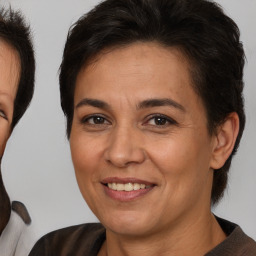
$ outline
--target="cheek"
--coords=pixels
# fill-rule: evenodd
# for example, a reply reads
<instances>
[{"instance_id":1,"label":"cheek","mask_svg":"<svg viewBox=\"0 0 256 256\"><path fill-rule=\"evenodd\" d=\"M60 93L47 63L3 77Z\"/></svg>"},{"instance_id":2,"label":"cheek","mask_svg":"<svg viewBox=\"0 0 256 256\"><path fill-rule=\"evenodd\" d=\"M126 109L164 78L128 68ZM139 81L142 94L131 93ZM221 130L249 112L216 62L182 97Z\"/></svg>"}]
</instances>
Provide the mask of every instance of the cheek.
<instances>
[{"instance_id":1,"label":"cheek","mask_svg":"<svg viewBox=\"0 0 256 256\"><path fill-rule=\"evenodd\" d=\"M97 217L97 211L100 206L98 204L103 202L99 198L97 191L100 185L99 180L99 170L101 170L100 148L99 145L100 145L97 139L91 139L82 135L80 136L70 136L70 145L73 163L75 171L77 182L81 193L84 199L90 208L94 213Z\"/></svg>"},{"instance_id":2,"label":"cheek","mask_svg":"<svg viewBox=\"0 0 256 256\"><path fill-rule=\"evenodd\" d=\"M161 168L166 174L169 173L178 174L183 172L186 167L189 163L196 162L195 155L197 150L195 146L188 140L184 143L182 138L177 137L175 138L168 138L165 140L160 140L152 145L148 146L148 152L149 156L153 162Z\"/></svg>"},{"instance_id":3,"label":"cheek","mask_svg":"<svg viewBox=\"0 0 256 256\"><path fill-rule=\"evenodd\" d=\"M204 138L197 136L192 132L188 132L187 136L174 136L165 140L159 140L158 143L154 143L154 146L149 146L150 149L149 154L152 161L158 168L164 178L165 185L179 194L180 190L193 189L200 184L199 183L207 182L209 171L209 165L211 154L209 141L207 136L203 136Z\"/></svg>"},{"instance_id":4,"label":"cheek","mask_svg":"<svg viewBox=\"0 0 256 256\"><path fill-rule=\"evenodd\" d=\"M79 186L85 186L82 184L86 183L87 185L91 182L95 181L96 179L97 172L95 172L99 163L99 155L100 155L98 143L97 145L96 141L98 140L95 140L81 136L77 135L79 136L71 136L70 139L70 144L72 159L77 179Z\"/></svg>"},{"instance_id":5,"label":"cheek","mask_svg":"<svg viewBox=\"0 0 256 256\"><path fill-rule=\"evenodd\" d=\"M7 141L9 137L9 126L6 124L0 124L0 156L1 158L4 152Z\"/></svg>"},{"instance_id":6,"label":"cheek","mask_svg":"<svg viewBox=\"0 0 256 256\"><path fill-rule=\"evenodd\" d=\"M165 195L165 202L167 202L163 208L167 214L174 209L176 209L178 213L191 209L202 202L204 203L210 201L211 181L212 178L209 171L208 166L207 155L198 147L193 145L183 144L177 143L179 144L171 145L165 148L164 152L160 153L162 151L154 151L152 159L160 171L163 178L161 186L163 199Z\"/></svg>"}]
</instances>

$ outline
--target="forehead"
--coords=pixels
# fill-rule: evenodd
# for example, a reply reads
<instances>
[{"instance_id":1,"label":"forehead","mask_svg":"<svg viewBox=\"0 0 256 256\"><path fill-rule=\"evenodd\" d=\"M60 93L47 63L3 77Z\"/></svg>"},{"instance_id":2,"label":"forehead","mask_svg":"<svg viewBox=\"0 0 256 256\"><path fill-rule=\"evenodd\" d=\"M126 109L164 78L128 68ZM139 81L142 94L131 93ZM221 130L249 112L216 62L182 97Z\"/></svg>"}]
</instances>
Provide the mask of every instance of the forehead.
<instances>
[{"instance_id":1,"label":"forehead","mask_svg":"<svg viewBox=\"0 0 256 256\"><path fill-rule=\"evenodd\" d=\"M124 64L125 64L126 68L130 65L130 67L140 63L137 62L140 61L144 69L149 66L153 64L157 65L162 64L168 62L181 62L185 69L189 69L189 60L178 47L166 47L162 45L157 42L136 42L127 45L121 46L115 46L104 49L100 51L94 56L90 58L84 67L82 67L79 73L86 71L88 72L92 71L95 67L99 65L103 65L108 66L109 63L113 64L109 68L114 67L118 70L122 69ZM152 63L153 58L154 62ZM120 65L121 62L123 65Z\"/></svg>"},{"instance_id":2,"label":"forehead","mask_svg":"<svg viewBox=\"0 0 256 256\"><path fill-rule=\"evenodd\" d=\"M168 90L175 94L182 91L186 86L191 91L193 80L192 82L190 71L190 66L185 56L177 48L167 48L155 43L135 43L127 46L113 49L108 49L102 52L91 61L90 64L81 69L78 75L76 83L75 96L80 96L82 91L88 94L92 92L100 94L104 89L105 93L115 92L124 90L131 91L138 95L140 91L151 91L152 94L156 93L165 95L167 89Z\"/></svg>"},{"instance_id":3,"label":"forehead","mask_svg":"<svg viewBox=\"0 0 256 256\"><path fill-rule=\"evenodd\" d=\"M2 40L0 40L0 95L5 95L11 99L12 100L14 100L17 92L19 79L20 75L20 59L18 54L17 51L6 42Z\"/></svg>"}]
</instances>

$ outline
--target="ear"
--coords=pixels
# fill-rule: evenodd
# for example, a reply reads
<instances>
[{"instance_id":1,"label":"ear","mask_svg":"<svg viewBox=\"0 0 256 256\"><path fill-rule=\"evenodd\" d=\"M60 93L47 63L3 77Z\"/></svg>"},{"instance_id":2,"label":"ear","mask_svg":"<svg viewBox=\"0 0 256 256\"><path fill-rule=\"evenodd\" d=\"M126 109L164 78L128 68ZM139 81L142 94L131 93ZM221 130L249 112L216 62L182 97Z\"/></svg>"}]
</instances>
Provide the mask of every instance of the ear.
<instances>
[{"instance_id":1,"label":"ear","mask_svg":"<svg viewBox=\"0 0 256 256\"><path fill-rule=\"evenodd\" d=\"M224 123L221 124L217 129L216 135L214 137L214 143L212 158L210 167L213 169L218 169L222 167L223 166L230 155L231 154L234 147L239 130L239 118L237 113L236 112L232 112L232 113L228 115Z\"/></svg>"}]
</instances>

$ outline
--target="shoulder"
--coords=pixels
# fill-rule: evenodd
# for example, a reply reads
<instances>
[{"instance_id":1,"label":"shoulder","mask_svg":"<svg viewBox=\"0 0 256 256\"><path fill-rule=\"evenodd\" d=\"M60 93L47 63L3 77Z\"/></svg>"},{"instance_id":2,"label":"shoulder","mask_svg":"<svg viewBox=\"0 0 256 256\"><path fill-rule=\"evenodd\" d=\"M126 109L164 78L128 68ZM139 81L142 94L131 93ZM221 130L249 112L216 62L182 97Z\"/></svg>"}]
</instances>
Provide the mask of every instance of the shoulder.
<instances>
[{"instance_id":1,"label":"shoulder","mask_svg":"<svg viewBox=\"0 0 256 256\"><path fill-rule=\"evenodd\" d=\"M87 224L77 225L57 230L50 233L42 237L35 245L29 255L29 256L38 255L55 255L53 256L62 255L85 255L94 251L98 251L105 239L105 230L103 226L99 223L89 223Z\"/></svg>"},{"instance_id":2,"label":"shoulder","mask_svg":"<svg viewBox=\"0 0 256 256\"><path fill-rule=\"evenodd\" d=\"M27 210L25 206L21 202L15 201L13 202L12 203L12 209L9 221L2 234L1 233L0 242L0 255L27 255L29 250L29 249L24 242L26 239L25 235L29 224L31 223L31 220Z\"/></svg>"},{"instance_id":3,"label":"shoulder","mask_svg":"<svg viewBox=\"0 0 256 256\"><path fill-rule=\"evenodd\" d=\"M12 204L12 210L18 214L21 219L22 219L24 223L28 225L29 224L31 223L31 219L29 214L24 204L18 201L13 201Z\"/></svg>"},{"instance_id":4,"label":"shoulder","mask_svg":"<svg viewBox=\"0 0 256 256\"><path fill-rule=\"evenodd\" d=\"M220 218L216 217L219 223L223 230L227 235L227 238L220 244L205 256L218 256L222 255L231 256L255 256L256 254L256 242L250 237L246 235L240 227L236 224Z\"/></svg>"}]
</instances>

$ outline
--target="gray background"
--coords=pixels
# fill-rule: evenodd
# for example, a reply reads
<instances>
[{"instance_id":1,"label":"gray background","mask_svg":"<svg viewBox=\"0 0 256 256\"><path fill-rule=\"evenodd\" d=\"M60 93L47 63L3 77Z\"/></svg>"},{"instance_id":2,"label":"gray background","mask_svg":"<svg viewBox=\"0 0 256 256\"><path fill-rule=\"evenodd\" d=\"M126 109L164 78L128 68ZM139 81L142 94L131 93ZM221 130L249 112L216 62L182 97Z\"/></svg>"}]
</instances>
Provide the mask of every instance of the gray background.
<instances>
[{"instance_id":1,"label":"gray background","mask_svg":"<svg viewBox=\"0 0 256 256\"><path fill-rule=\"evenodd\" d=\"M22 201L27 207L33 219L33 224L30 228L30 246L42 235L52 230L79 223L97 221L83 200L76 183L71 160L68 142L65 136L65 121L60 106L58 86L58 70L68 29L73 22L100 1L94 0L9 0L5 0L0 3L7 6L11 4L14 9L19 9L24 13L31 25L33 31L37 65L35 94L31 105L24 117L19 124L8 143L3 162L2 170L6 186L12 200ZM255 99L256 93L255 79L256 67L256 0L218 0L225 10L239 25L247 57L247 62L245 70L245 94L247 121L246 128L239 151L233 162L231 172L228 189L223 200L213 211L218 215L240 224L247 234L256 239L256 205L255 201L256 191L256 170L254 162L256 157L255 151L256 139L255 131L256 125L256 103Z\"/></svg>"}]
</instances>

